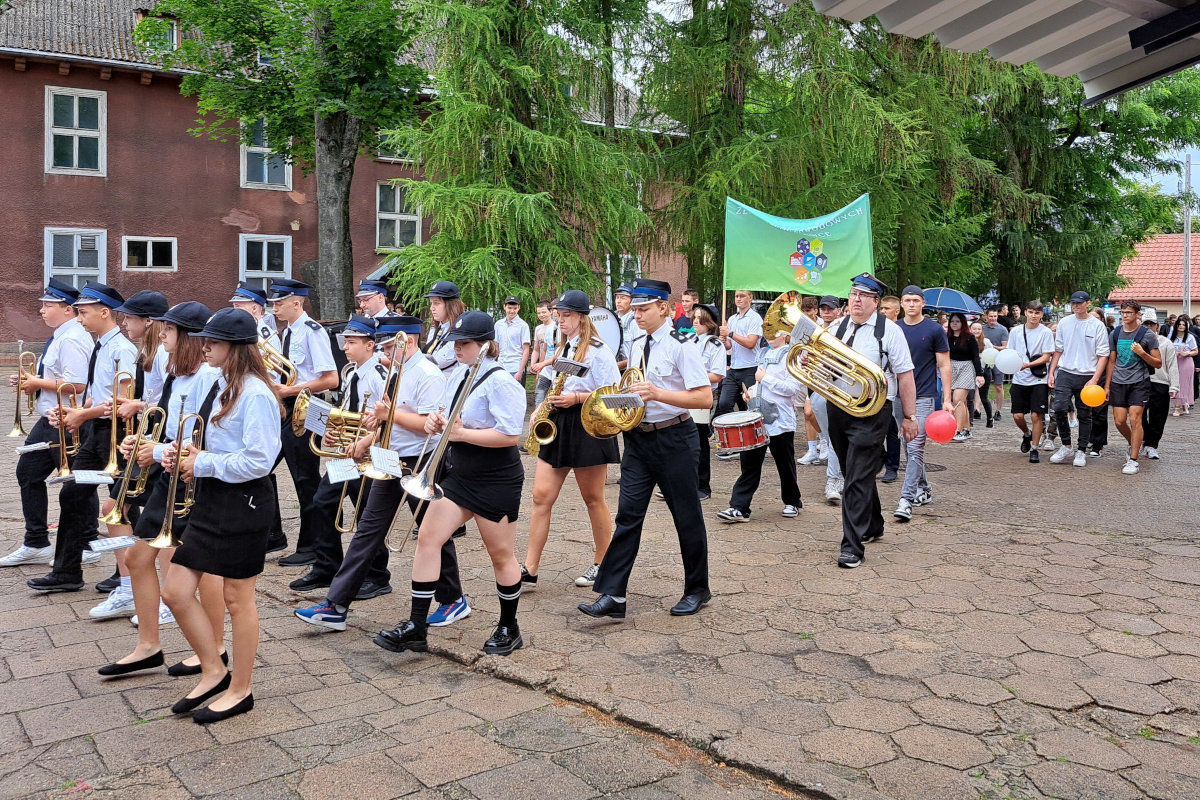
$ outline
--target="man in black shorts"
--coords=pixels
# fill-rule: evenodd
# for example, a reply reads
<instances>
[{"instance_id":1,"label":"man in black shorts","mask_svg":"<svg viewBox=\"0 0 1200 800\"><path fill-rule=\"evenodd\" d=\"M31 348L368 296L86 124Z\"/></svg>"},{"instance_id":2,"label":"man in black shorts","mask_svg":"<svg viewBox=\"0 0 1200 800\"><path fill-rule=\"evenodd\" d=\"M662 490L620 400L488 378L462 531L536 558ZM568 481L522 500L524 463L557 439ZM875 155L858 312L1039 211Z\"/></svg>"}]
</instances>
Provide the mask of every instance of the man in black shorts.
<instances>
[{"instance_id":1,"label":"man in black shorts","mask_svg":"<svg viewBox=\"0 0 1200 800\"><path fill-rule=\"evenodd\" d=\"M1115 327L1110 336L1110 347L1114 355L1107 365L1106 390L1116 427L1130 444L1129 456L1122 472L1128 475L1136 474L1139 470L1138 460L1143 438L1142 416L1150 394L1149 379L1152 371L1162 366L1157 335L1140 324L1140 305L1136 300L1128 299L1121 302L1121 327Z\"/></svg>"},{"instance_id":2,"label":"man in black shorts","mask_svg":"<svg viewBox=\"0 0 1200 800\"><path fill-rule=\"evenodd\" d=\"M1040 456L1037 446L1041 439L1049 397L1047 381L1050 361L1055 351L1054 335L1046 326L1042 325L1043 307L1040 301L1033 300L1026 307L1026 323L1010 331L1007 347L1021 354L1022 362L1020 370L1014 374L1010 391L1010 410L1014 422L1023 434L1020 449L1022 453L1029 452L1029 463L1040 463ZM1031 425L1026 419L1026 415L1032 415Z\"/></svg>"}]
</instances>

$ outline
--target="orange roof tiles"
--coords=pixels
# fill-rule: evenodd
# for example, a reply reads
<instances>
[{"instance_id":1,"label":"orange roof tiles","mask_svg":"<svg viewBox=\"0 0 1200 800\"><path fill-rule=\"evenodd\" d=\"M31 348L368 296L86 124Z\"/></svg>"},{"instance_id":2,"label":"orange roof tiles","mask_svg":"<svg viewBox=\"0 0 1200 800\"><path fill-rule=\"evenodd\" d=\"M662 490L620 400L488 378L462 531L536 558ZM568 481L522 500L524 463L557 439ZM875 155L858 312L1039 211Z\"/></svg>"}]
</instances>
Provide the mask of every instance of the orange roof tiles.
<instances>
[{"instance_id":1,"label":"orange roof tiles","mask_svg":"<svg viewBox=\"0 0 1200 800\"><path fill-rule=\"evenodd\" d=\"M1181 303L1182 297L1184 234L1174 234L1161 234L1137 245L1137 254L1123 261L1119 268L1119 274L1130 282L1126 287L1114 289L1109 296L1110 302L1133 298L1143 303L1164 302ZM1192 256L1192 284L1194 297L1200 287L1200 233L1193 233L1191 242Z\"/></svg>"}]
</instances>

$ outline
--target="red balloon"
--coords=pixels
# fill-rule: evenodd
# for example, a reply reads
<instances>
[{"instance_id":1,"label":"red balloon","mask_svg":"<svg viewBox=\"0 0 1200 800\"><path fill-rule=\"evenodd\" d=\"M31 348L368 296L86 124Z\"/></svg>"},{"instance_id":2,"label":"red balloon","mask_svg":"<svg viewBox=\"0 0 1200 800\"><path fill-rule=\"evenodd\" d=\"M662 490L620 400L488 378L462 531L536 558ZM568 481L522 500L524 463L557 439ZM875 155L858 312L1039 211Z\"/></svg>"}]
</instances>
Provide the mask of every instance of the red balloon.
<instances>
[{"instance_id":1,"label":"red balloon","mask_svg":"<svg viewBox=\"0 0 1200 800\"><path fill-rule=\"evenodd\" d=\"M925 428L927 436L935 442L944 443L950 442L957 431L957 423L953 414L944 409L932 413L926 418Z\"/></svg>"}]
</instances>

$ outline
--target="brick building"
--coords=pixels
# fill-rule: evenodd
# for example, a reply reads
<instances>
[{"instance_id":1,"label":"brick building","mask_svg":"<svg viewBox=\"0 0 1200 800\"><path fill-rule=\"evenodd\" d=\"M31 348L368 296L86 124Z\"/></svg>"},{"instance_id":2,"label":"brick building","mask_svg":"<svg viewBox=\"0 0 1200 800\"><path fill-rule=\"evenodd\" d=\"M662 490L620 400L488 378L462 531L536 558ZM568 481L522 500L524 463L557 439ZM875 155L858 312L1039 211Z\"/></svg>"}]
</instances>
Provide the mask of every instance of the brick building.
<instances>
[{"instance_id":1,"label":"brick building","mask_svg":"<svg viewBox=\"0 0 1200 800\"><path fill-rule=\"evenodd\" d=\"M46 330L37 316L36 294L51 275L81 284L90 277L110 284L126 295L141 289L162 290L173 301L196 299L216 308L225 304L237 280L261 282L280 276L300 278L300 265L317 258L315 178L273 156L268 147L211 141L188 134L199 116L194 99L179 94L181 77L150 62L134 45L133 31L147 0L9 0L0 3L0 135L5 143L0 195L8 200L0 224L0 273L8 290L0 294L0 342L44 340ZM397 177L417 177L414 165L402 160L360 157L354 180L351 207L356 280L377 270L389 250L430 237L430 221L404 202L403 192L388 182ZM680 256L662 256L634 262L634 267L683 287L684 266Z\"/></svg>"}]
</instances>

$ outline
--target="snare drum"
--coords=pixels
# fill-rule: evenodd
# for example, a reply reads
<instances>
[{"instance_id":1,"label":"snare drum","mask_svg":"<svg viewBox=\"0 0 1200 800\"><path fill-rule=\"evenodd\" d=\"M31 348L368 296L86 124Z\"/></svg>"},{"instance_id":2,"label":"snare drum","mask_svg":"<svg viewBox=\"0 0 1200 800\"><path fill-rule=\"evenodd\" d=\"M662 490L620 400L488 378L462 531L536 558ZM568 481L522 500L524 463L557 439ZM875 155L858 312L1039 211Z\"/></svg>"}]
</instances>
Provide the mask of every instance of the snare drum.
<instances>
[{"instance_id":1,"label":"snare drum","mask_svg":"<svg viewBox=\"0 0 1200 800\"><path fill-rule=\"evenodd\" d=\"M716 434L720 448L727 452L742 452L763 447L768 444L768 437L763 417L760 413L752 411L725 413L713 419L711 424Z\"/></svg>"}]
</instances>

